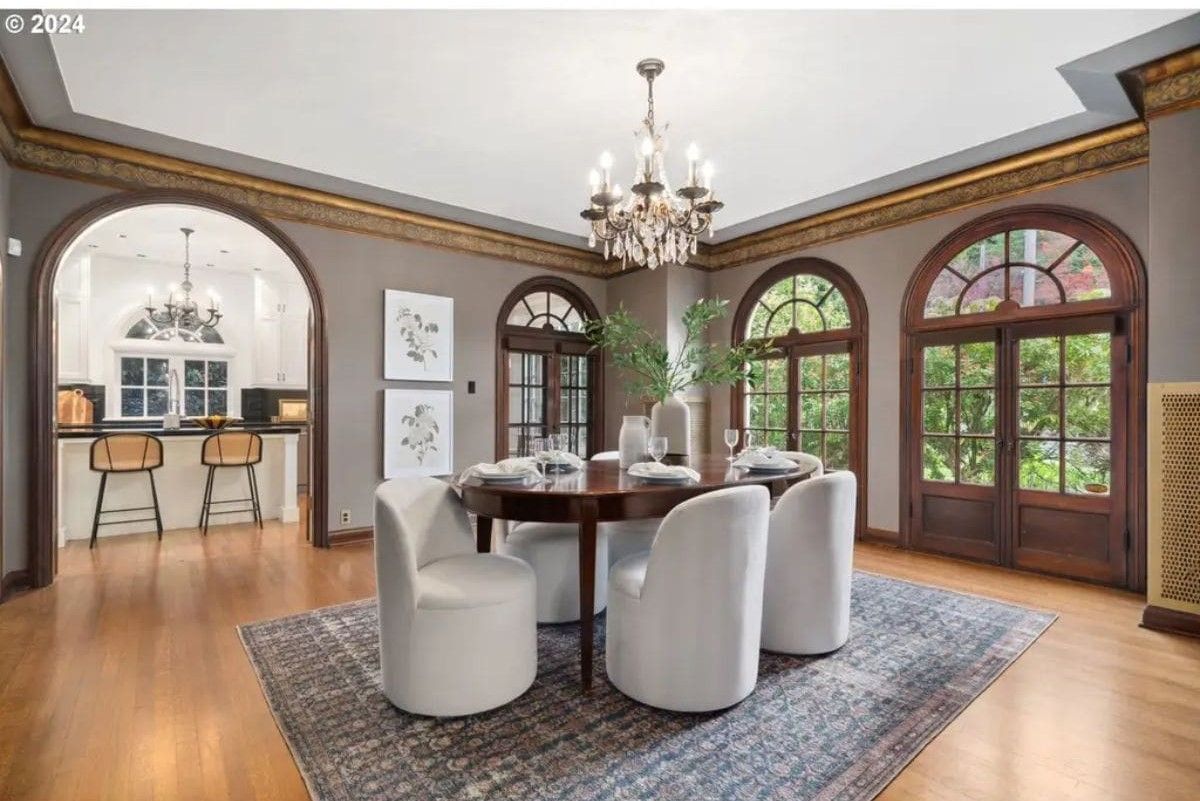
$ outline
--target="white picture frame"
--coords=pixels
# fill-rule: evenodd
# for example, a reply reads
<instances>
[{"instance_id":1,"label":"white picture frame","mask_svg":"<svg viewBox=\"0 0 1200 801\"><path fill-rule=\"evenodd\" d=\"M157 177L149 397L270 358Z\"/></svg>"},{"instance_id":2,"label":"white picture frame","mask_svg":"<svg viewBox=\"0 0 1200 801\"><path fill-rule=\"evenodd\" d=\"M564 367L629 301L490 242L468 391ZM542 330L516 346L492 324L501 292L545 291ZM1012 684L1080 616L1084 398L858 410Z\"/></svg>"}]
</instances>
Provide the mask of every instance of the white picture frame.
<instances>
[{"instance_id":1,"label":"white picture frame","mask_svg":"<svg viewBox=\"0 0 1200 801\"><path fill-rule=\"evenodd\" d=\"M447 382L453 380L454 333L453 298L399 290L384 290L384 379L390 380L429 381Z\"/></svg>"},{"instance_id":2,"label":"white picture frame","mask_svg":"<svg viewBox=\"0 0 1200 801\"><path fill-rule=\"evenodd\" d=\"M453 471L453 391L428 389L386 389L384 394L383 465L384 478L450 475Z\"/></svg>"}]
</instances>

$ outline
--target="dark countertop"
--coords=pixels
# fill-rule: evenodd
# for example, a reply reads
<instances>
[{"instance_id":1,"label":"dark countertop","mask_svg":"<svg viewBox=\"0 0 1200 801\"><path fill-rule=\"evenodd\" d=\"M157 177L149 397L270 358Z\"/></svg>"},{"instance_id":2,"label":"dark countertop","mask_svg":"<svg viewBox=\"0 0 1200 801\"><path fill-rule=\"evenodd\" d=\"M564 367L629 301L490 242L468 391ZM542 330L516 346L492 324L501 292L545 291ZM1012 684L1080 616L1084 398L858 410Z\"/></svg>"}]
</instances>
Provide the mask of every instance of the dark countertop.
<instances>
[{"instance_id":1,"label":"dark countertop","mask_svg":"<svg viewBox=\"0 0 1200 801\"><path fill-rule=\"evenodd\" d=\"M87 425L62 425L57 428L57 438L93 438L107 434L118 433L144 433L159 437L181 437L209 435L217 431L194 425L185 425L179 429L165 430L157 420L133 423L102 423ZM261 434L299 434L307 430L307 423L238 423L226 426L219 431L249 431Z\"/></svg>"}]
</instances>

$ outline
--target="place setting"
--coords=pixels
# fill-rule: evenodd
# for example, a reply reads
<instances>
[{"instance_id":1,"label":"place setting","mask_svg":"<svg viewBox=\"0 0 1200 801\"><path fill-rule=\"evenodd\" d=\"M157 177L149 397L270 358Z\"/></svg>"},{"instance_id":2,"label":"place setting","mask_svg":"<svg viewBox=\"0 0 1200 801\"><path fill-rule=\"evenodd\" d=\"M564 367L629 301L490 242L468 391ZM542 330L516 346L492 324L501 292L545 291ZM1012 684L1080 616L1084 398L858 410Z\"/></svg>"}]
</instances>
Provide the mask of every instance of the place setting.
<instances>
[{"instance_id":1,"label":"place setting","mask_svg":"<svg viewBox=\"0 0 1200 801\"><path fill-rule=\"evenodd\" d=\"M567 449L568 439L565 434L555 434L545 437L529 439L529 449L531 455L507 458L494 463L478 463L466 469L459 475L456 483L460 484L470 478L476 478L485 485L507 485L518 486L534 484L554 484L554 477L578 472L585 465L582 459Z\"/></svg>"},{"instance_id":2,"label":"place setting","mask_svg":"<svg viewBox=\"0 0 1200 801\"><path fill-rule=\"evenodd\" d=\"M738 429L725 429L724 440L730 452L729 460L732 468L752 473L782 475L798 470L801 466L798 462L786 456L776 448L770 445L756 446L752 432L746 432L745 447L741 453L735 457L732 452L737 443Z\"/></svg>"},{"instance_id":3,"label":"place setting","mask_svg":"<svg viewBox=\"0 0 1200 801\"><path fill-rule=\"evenodd\" d=\"M664 436L652 436L647 440L648 453L653 461L636 462L628 468L627 472L629 476L651 484L669 484L673 485L698 482L700 478L699 472L684 465L669 465L662 462L668 451L668 438Z\"/></svg>"}]
</instances>

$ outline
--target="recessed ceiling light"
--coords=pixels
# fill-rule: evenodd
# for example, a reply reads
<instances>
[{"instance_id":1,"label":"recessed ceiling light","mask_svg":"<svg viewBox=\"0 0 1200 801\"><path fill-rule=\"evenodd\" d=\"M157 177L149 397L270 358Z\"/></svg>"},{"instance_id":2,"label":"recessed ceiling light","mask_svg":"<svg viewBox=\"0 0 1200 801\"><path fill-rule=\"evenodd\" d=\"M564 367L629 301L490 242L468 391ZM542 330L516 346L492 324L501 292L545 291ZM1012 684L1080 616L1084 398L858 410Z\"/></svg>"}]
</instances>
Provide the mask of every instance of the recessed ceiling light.
<instances>
[{"instance_id":1,"label":"recessed ceiling light","mask_svg":"<svg viewBox=\"0 0 1200 801\"><path fill-rule=\"evenodd\" d=\"M146 254L142 253L139 253L138 252L137 257L142 258L146 258Z\"/></svg>"},{"instance_id":2,"label":"recessed ceiling light","mask_svg":"<svg viewBox=\"0 0 1200 801\"><path fill-rule=\"evenodd\" d=\"M208 267L212 267L215 265L212 263L206 263L206 266Z\"/></svg>"},{"instance_id":3,"label":"recessed ceiling light","mask_svg":"<svg viewBox=\"0 0 1200 801\"><path fill-rule=\"evenodd\" d=\"M252 267L252 270L256 272L261 272L263 268L259 267L255 266L256 267Z\"/></svg>"},{"instance_id":4,"label":"recessed ceiling light","mask_svg":"<svg viewBox=\"0 0 1200 801\"><path fill-rule=\"evenodd\" d=\"M225 249L221 249L219 252L222 254L228 254L229 252L229 251Z\"/></svg>"},{"instance_id":5,"label":"recessed ceiling light","mask_svg":"<svg viewBox=\"0 0 1200 801\"><path fill-rule=\"evenodd\" d=\"M122 233L123 234L118 234L118 237L122 239L128 238L127 237L127 235Z\"/></svg>"},{"instance_id":6,"label":"recessed ceiling light","mask_svg":"<svg viewBox=\"0 0 1200 801\"><path fill-rule=\"evenodd\" d=\"M94 243L91 243L87 245L89 246L87 247L92 248L94 249L99 247L99 245Z\"/></svg>"}]
</instances>

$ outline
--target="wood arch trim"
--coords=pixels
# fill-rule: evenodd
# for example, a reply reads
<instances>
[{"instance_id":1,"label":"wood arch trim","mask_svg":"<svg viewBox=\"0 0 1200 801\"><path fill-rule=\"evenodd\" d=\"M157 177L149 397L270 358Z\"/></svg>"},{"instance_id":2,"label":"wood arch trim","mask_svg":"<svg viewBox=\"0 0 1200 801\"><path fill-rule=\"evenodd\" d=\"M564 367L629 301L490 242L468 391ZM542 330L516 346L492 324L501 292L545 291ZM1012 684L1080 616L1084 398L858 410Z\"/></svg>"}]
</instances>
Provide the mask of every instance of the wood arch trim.
<instances>
[{"instance_id":1,"label":"wood arch trim","mask_svg":"<svg viewBox=\"0 0 1200 801\"><path fill-rule=\"evenodd\" d=\"M56 387L56 362L53 291L60 261L76 238L91 225L115 213L148 205L171 204L196 206L227 215L250 225L276 244L296 266L308 290L312 310L309 382L311 452L317 456L309 467L312 485L310 517L313 545L328 548L328 320L321 287L310 262L289 237L261 215L220 198L205 193L186 190L143 190L113 194L84 206L65 219L47 238L38 253L31 285L33 358L31 363L33 444L29 469L32 474L29 564L32 583L37 587L49 586L54 577L55 488L58 458L54 432L54 402Z\"/></svg>"},{"instance_id":2,"label":"wood arch trim","mask_svg":"<svg viewBox=\"0 0 1200 801\"><path fill-rule=\"evenodd\" d=\"M1020 320L1035 320L1118 311L1128 311L1136 308L1145 294L1142 289L1145 279L1141 258L1131 240L1121 231L1098 215L1070 207L1047 205L1030 205L996 211L968 222L946 236L926 255L910 278L903 300L903 319L906 332L942 330ZM925 300L941 269L962 250L979 241L999 233L1017 229L1042 229L1066 234L1088 246L1100 259L1108 273L1112 296L1106 299L1074 302L1006 311L998 311L927 319L924 315Z\"/></svg>"},{"instance_id":3,"label":"wood arch trim","mask_svg":"<svg viewBox=\"0 0 1200 801\"><path fill-rule=\"evenodd\" d=\"M771 287L780 281L795 275L810 274L826 279L841 293L847 305L851 321L851 327L808 334L799 333L773 338L774 345L784 351L809 347L821 348L845 343L851 359L850 462L858 480L858 493L856 516L856 536L862 538L867 532L868 461L867 456L868 396L868 349L869 315L865 298L856 280L841 266L824 259L813 257L801 257L786 260L768 269L751 284L744 294L734 315L731 340L734 345L744 343L747 324L760 297ZM745 427L742 386L736 385L730 389L730 410L731 426L740 429ZM789 380L788 393L794 398L798 391L795 380Z\"/></svg>"},{"instance_id":4,"label":"wood arch trim","mask_svg":"<svg viewBox=\"0 0 1200 801\"><path fill-rule=\"evenodd\" d=\"M547 349L560 349L565 345L577 353L592 352L591 342L581 333L542 330L521 326L509 326L506 321L514 307L531 292L550 291L564 296L584 313L589 321L602 317L598 309L587 293L571 281L555 276L538 276L521 282L512 289L501 305L497 316L495 344L496 363L495 372L494 453L497 460L506 457L508 450L507 431L508 409L507 387L509 383L507 354L510 337L519 337L529 340L541 340ZM596 353L593 358L591 451L598 451L604 442L604 360Z\"/></svg>"},{"instance_id":5,"label":"wood arch trim","mask_svg":"<svg viewBox=\"0 0 1200 801\"><path fill-rule=\"evenodd\" d=\"M1128 391L1125 417L1118 423L1125 426L1127 486L1125 495L1128 538L1127 588L1144 592L1146 577L1146 420L1147 356L1146 273L1143 259L1131 239L1113 223L1090 211L1064 206L1040 204L1012 207L985 214L958 227L934 246L914 270L903 297L899 368L901 372L899 406L901 413L899 460L900 490L899 496L900 545L911 548L915 476L911 458L921 433L914 428L918 383L913 371L919 338L933 336L952 337L956 331L1007 327L1036 320L1042 325L1064 318L1082 318L1111 315L1128 338ZM1050 230L1074 236L1094 251L1107 270L1112 293L1111 298L1016 310L923 319L925 298L941 267L968 245L1002 231L1023 228Z\"/></svg>"}]
</instances>

